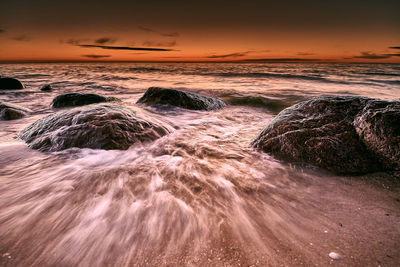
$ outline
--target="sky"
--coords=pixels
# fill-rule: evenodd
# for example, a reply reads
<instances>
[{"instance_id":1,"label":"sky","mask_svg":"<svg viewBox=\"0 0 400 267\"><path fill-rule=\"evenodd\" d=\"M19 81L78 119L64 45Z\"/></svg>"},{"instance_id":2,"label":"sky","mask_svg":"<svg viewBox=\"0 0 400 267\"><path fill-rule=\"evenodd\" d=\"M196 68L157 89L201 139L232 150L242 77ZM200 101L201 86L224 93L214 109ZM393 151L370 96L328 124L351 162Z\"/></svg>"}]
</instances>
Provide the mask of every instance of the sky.
<instances>
[{"instance_id":1,"label":"sky","mask_svg":"<svg viewBox=\"0 0 400 267\"><path fill-rule=\"evenodd\" d=\"M165 0L127 1L115 0L111 1L75 0L64 1L58 0L0 0L0 62L29 61L197 61L280 62L355 62L400 63L400 1L384 0L350 0L342 1L320 0L296 1L280 0L248 1L222 0L183 1Z\"/></svg>"}]
</instances>

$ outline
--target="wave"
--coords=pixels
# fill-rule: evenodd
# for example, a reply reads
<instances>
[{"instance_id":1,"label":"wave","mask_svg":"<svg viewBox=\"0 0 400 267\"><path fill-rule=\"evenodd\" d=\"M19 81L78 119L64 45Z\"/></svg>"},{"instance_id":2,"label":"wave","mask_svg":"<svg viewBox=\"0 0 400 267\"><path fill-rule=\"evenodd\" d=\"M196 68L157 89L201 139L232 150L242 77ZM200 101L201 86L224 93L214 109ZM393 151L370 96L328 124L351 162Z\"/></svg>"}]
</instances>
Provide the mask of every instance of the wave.
<instances>
[{"instance_id":1,"label":"wave","mask_svg":"<svg viewBox=\"0 0 400 267\"><path fill-rule=\"evenodd\" d=\"M222 96L225 102L231 105L245 106L258 107L266 108L274 113L278 113L287 107L291 106L297 102L304 100L301 96L299 99L288 100L280 99L273 99L261 96L250 96L248 95L246 96L230 95L228 96Z\"/></svg>"},{"instance_id":2,"label":"wave","mask_svg":"<svg viewBox=\"0 0 400 267\"><path fill-rule=\"evenodd\" d=\"M129 70L127 71L140 72L163 72L168 71L163 69L158 68L148 67L132 67L127 69Z\"/></svg>"},{"instance_id":3,"label":"wave","mask_svg":"<svg viewBox=\"0 0 400 267\"><path fill-rule=\"evenodd\" d=\"M359 74L368 75L384 76L388 76L399 77L400 75L399 73L392 73L376 72L364 72Z\"/></svg>"},{"instance_id":4,"label":"wave","mask_svg":"<svg viewBox=\"0 0 400 267\"><path fill-rule=\"evenodd\" d=\"M367 79L367 81L369 81L377 83L382 83L390 85L400 85L400 80L379 80L371 79Z\"/></svg>"}]
</instances>

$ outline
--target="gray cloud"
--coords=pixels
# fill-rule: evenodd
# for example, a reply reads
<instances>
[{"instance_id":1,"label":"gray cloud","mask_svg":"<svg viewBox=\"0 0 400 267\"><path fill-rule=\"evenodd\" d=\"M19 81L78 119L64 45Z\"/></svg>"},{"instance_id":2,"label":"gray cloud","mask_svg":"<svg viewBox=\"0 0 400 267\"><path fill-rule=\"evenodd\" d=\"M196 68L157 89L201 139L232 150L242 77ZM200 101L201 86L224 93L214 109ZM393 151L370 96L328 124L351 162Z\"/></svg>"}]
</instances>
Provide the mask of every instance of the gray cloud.
<instances>
[{"instance_id":1,"label":"gray cloud","mask_svg":"<svg viewBox=\"0 0 400 267\"><path fill-rule=\"evenodd\" d=\"M103 58L111 57L111 55L101 55L93 54L89 54L87 55L81 55L84 57L96 59Z\"/></svg>"},{"instance_id":2,"label":"gray cloud","mask_svg":"<svg viewBox=\"0 0 400 267\"><path fill-rule=\"evenodd\" d=\"M94 41L96 42L94 43L103 45L107 43L111 44L115 42L116 40L117 39L113 39L108 37L101 37L103 38L99 38Z\"/></svg>"},{"instance_id":3,"label":"gray cloud","mask_svg":"<svg viewBox=\"0 0 400 267\"><path fill-rule=\"evenodd\" d=\"M301 62L316 61L320 61L323 59L314 59L296 58L263 58L261 59L249 59L243 60L241 61L254 62Z\"/></svg>"},{"instance_id":4,"label":"gray cloud","mask_svg":"<svg viewBox=\"0 0 400 267\"><path fill-rule=\"evenodd\" d=\"M143 42L143 45L146 46L163 47L171 47L176 46L176 41L174 40L175 41L165 42L148 41Z\"/></svg>"},{"instance_id":5,"label":"gray cloud","mask_svg":"<svg viewBox=\"0 0 400 267\"><path fill-rule=\"evenodd\" d=\"M98 48L112 50L130 50L149 51L177 51L177 50L162 48L143 47L135 47L117 46L107 46L101 45L83 44L76 45L84 48Z\"/></svg>"},{"instance_id":6,"label":"gray cloud","mask_svg":"<svg viewBox=\"0 0 400 267\"><path fill-rule=\"evenodd\" d=\"M139 29L146 32L150 33L154 33L158 34L162 36L169 37L175 37L175 38L180 36L180 34L176 32L169 33L165 33L149 28L141 26L138 26Z\"/></svg>"},{"instance_id":7,"label":"gray cloud","mask_svg":"<svg viewBox=\"0 0 400 267\"><path fill-rule=\"evenodd\" d=\"M298 52L297 55L303 56L307 56L316 55L314 53L304 52Z\"/></svg>"},{"instance_id":8,"label":"gray cloud","mask_svg":"<svg viewBox=\"0 0 400 267\"><path fill-rule=\"evenodd\" d=\"M214 55L208 56L204 58L220 58L237 57L241 57L246 55L254 51L246 51L244 52L237 52L228 54Z\"/></svg>"},{"instance_id":9,"label":"gray cloud","mask_svg":"<svg viewBox=\"0 0 400 267\"><path fill-rule=\"evenodd\" d=\"M353 58L370 59L384 59L389 58L392 56L389 54L378 54L370 52L361 52L361 55L359 56L354 56Z\"/></svg>"},{"instance_id":10,"label":"gray cloud","mask_svg":"<svg viewBox=\"0 0 400 267\"><path fill-rule=\"evenodd\" d=\"M30 41L31 39L32 38L25 35L20 35L16 36L10 39L17 41Z\"/></svg>"}]
</instances>

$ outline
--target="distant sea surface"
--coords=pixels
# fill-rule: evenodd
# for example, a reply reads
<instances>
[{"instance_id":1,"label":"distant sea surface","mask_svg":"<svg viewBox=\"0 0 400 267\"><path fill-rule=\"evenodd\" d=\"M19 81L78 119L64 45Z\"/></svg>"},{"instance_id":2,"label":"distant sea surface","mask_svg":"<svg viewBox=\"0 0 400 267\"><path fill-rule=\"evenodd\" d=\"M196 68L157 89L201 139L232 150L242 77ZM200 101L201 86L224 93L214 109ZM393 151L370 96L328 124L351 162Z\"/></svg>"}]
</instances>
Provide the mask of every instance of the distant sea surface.
<instances>
[{"instance_id":1,"label":"distant sea surface","mask_svg":"<svg viewBox=\"0 0 400 267\"><path fill-rule=\"evenodd\" d=\"M356 177L336 176L315 168L299 168L252 149L248 144L279 111L298 102L322 95L356 95L391 100L400 99L400 64L297 64L157 63L87 63L61 64L0 64L0 76L16 77L26 85L25 90L0 90L0 100L30 108L34 113L19 120L0 121L0 266L9 266L268 266L331 265L330 251L340 255L340 264L348 266L396 266L400 261L398 243L400 236L399 186L393 186L391 174L379 173ZM155 86L187 90L220 98L228 103L227 107L217 111L161 110L140 106L175 127L176 131L151 143L137 144L124 151L113 150L71 149L59 152L45 153L29 149L26 144L17 138L18 132L45 115L55 112L50 106L52 99L59 94L71 92L95 93L119 98L122 105L133 107L147 88ZM51 93L39 91L44 84L51 84L54 89Z\"/></svg>"}]
</instances>

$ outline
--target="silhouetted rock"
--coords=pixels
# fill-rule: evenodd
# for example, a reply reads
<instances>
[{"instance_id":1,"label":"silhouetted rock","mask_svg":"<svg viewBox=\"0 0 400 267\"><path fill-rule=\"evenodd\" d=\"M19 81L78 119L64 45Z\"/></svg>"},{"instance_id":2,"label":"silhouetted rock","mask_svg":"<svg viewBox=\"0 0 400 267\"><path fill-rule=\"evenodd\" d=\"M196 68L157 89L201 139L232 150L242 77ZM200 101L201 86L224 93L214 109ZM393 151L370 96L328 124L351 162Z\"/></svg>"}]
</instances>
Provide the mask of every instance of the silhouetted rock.
<instances>
[{"instance_id":1,"label":"silhouetted rock","mask_svg":"<svg viewBox=\"0 0 400 267\"><path fill-rule=\"evenodd\" d=\"M52 86L49 84L42 86L43 87L39 90L46 92L49 92L53 90Z\"/></svg>"},{"instance_id":2,"label":"silhouetted rock","mask_svg":"<svg viewBox=\"0 0 400 267\"><path fill-rule=\"evenodd\" d=\"M200 95L195 93L177 90L157 87L150 87L145 93L137 102L149 105L166 104L192 110L214 110L219 109L225 107L225 103L221 100L214 98Z\"/></svg>"},{"instance_id":3,"label":"silhouetted rock","mask_svg":"<svg viewBox=\"0 0 400 267\"><path fill-rule=\"evenodd\" d=\"M24 85L18 80L13 78L7 77L1 77L0 80L0 89L6 89L4 90L11 89L23 89L24 87Z\"/></svg>"},{"instance_id":4,"label":"silhouetted rock","mask_svg":"<svg viewBox=\"0 0 400 267\"><path fill-rule=\"evenodd\" d=\"M318 166L338 174L360 174L382 170L387 170L399 168L399 139L400 102L390 102L361 97L321 97L300 103L281 111L258 135L252 142L252 146L271 154L280 159Z\"/></svg>"},{"instance_id":5,"label":"silhouetted rock","mask_svg":"<svg viewBox=\"0 0 400 267\"><path fill-rule=\"evenodd\" d=\"M146 111L139 109L132 110L122 106L114 104L95 104L55 113L44 117L38 120L20 132L19 137L29 144L29 147L43 151L58 151L74 147L82 148L105 149L128 149L133 143L140 142L152 141L170 132L174 129L166 123L162 123L149 115Z\"/></svg>"},{"instance_id":6,"label":"silhouetted rock","mask_svg":"<svg viewBox=\"0 0 400 267\"><path fill-rule=\"evenodd\" d=\"M95 94L73 93L68 93L66 94L62 94L55 97L52 102L51 106L54 108L70 107L77 106L81 106L90 104L106 102L113 101L116 99L114 98L110 98Z\"/></svg>"},{"instance_id":7,"label":"silhouetted rock","mask_svg":"<svg viewBox=\"0 0 400 267\"><path fill-rule=\"evenodd\" d=\"M32 112L31 110L23 107L5 102L0 101L0 120L12 120L21 118Z\"/></svg>"}]
</instances>

